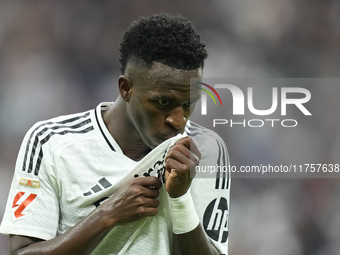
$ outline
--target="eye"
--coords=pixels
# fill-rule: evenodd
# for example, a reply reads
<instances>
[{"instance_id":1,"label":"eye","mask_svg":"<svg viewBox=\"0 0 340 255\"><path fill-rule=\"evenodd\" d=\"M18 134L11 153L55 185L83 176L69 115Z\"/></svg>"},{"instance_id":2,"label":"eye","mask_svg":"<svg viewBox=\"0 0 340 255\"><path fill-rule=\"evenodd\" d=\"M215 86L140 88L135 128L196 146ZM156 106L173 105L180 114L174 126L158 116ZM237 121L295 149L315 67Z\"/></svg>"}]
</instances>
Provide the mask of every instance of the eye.
<instances>
[{"instance_id":1,"label":"eye","mask_svg":"<svg viewBox=\"0 0 340 255\"><path fill-rule=\"evenodd\" d=\"M157 101L159 105L164 106L166 106L170 104L170 100L166 99L161 99Z\"/></svg>"},{"instance_id":2,"label":"eye","mask_svg":"<svg viewBox=\"0 0 340 255\"><path fill-rule=\"evenodd\" d=\"M185 106L187 109L190 109L195 106L196 101L190 101L186 103Z\"/></svg>"}]
</instances>

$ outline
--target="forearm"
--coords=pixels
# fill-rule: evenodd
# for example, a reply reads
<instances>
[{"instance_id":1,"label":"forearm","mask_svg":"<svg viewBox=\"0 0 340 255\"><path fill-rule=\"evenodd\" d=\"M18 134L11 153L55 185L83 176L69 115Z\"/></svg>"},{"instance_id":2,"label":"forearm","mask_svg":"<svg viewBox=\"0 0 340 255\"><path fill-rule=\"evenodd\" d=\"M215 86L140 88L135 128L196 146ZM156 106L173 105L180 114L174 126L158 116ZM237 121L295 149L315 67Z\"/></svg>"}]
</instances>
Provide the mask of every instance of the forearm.
<instances>
[{"instance_id":1,"label":"forearm","mask_svg":"<svg viewBox=\"0 0 340 255\"><path fill-rule=\"evenodd\" d=\"M174 250L174 254L179 255L221 255L207 238L201 225L200 223L195 229L189 232L182 234L173 234L174 246L173 245Z\"/></svg>"},{"instance_id":2,"label":"forearm","mask_svg":"<svg viewBox=\"0 0 340 255\"><path fill-rule=\"evenodd\" d=\"M102 219L100 210L96 209L90 214L78 223L73 227L61 235L49 240L45 241L35 242L25 247L23 247L18 250L14 247L11 247L11 255L37 255L41 254L48 255L60 255L89 254L105 236L110 229L109 225ZM14 236L13 238L19 238Z\"/></svg>"},{"instance_id":3,"label":"forearm","mask_svg":"<svg viewBox=\"0 0 340 255\"><path fill-rule=\"evenodd\" d=\"M170 212L172 223L174 246L174 254L179 255L188 255L192 254L199 255L212 255L219 254L206 235L201 225L189 190L185 195L177 198L170 198Z\"/></svg>"},{"instance_id":4,"label":"forearm","mask_svg":"<svg viewBox=\"0 0 340 255\"><path fill-rule=\"evenodd\" d=\"M119 225L130 223L145 217L154 216L158 213L157 209L159 202L157 199L162 184L160 180L153 176L148 177L138 177L125 182L121 186L110 199L103 203L84 218L73 227L61 235L47 241L42 241L38 242L35 240L18 236L10 242L11 250L10 255L38 255L42 254L47 255L87 255L95 248L111 229Z\"/></svg>"}]
</instances>

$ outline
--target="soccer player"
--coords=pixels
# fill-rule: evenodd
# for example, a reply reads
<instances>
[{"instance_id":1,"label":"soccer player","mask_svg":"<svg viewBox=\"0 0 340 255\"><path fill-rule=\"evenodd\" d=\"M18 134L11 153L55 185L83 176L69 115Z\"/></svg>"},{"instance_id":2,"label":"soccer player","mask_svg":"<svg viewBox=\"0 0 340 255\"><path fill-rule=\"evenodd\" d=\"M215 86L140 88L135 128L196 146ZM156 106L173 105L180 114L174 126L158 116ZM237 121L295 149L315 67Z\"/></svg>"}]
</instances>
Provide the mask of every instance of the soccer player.
<instances>
[{"instance_id":1,"label":"soccer player","mask_svg":"<svg viewBox=\"0 0 340 255\"><path fill-rule=\"evenodd\" d=\"M196 254L227 254L228 235L229 177L226 173L215 172L211 178L199 178L195 173L195 166L221 166L229 164L227 150L221 138L213 132L188 120L200 95L197 85L190 84L190 78L202 79L204 60L207 56L204 44L190 21L182 17L161 14L141 18L133 22L125 32L121 44L121 75L118 80L120 94L114 103L102 103L92 110L86 112L64 116L36 123L26 134L20 149L5 213L0 231L10 236L10 255L56 254L60 255L91 254Z\"/></svg>"}]
</instances>

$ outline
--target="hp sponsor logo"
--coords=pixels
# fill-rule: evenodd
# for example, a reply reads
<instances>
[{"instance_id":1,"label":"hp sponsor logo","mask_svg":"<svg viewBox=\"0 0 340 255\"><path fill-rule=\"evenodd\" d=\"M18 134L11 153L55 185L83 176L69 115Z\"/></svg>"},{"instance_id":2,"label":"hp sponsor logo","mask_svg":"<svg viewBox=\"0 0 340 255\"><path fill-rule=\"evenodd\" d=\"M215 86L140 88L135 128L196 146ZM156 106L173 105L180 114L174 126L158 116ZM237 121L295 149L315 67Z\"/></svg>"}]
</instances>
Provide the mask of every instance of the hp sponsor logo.
<instances>
[{"instance_id":1,"label":"hp sponsor logo","mask_svg":"<svg viewBox=\"0 0 340 255\"><path fill-rule=\"evenodd\" d=\"M203 225L206 232L209 237L218 242L223 243L227 241L228 237L228 206L227 199L223 197L219 198L215 198L208 206L205 211L203 219Z\"/></svg>"}]
</instances>

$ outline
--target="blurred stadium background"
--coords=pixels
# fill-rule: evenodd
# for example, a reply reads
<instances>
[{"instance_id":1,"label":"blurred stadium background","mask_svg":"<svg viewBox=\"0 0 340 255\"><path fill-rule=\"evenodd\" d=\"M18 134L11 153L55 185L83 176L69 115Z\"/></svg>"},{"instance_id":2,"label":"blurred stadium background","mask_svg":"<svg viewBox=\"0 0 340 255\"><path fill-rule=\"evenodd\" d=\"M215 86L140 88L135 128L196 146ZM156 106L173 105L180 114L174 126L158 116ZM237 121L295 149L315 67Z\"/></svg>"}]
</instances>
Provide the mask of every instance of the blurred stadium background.
<instances>
[{"instance_id":1,"label":"blurred stadium background","mask_svg":"<svg viewBox=\"0 0 340 255\"><path fill-rule=\"evenodd\" d=\"M133 1L48 0L40 1L17 1L1 0L0 5L0 180L0 220L3 215L18 150L25 132L37 121L60 115L93 109L100 101L113 101L117 95L117 78L119 74L119 42L123 31L131 21L141 15L164 12L186 16L192 20L202 35L209 53L205 69L205 77L324 77L340 77L340 0L239 0L149 1L145 0ZM340 179L292 179L235 179L232 183L230 221L230 236L229 255L338 255L340 250ZM229 148L232 162L241 163L249 157L267 158L272 150L279 150L280 155L287 160L300 155L284 146L296 142L301 137L308 142L301 153L316 157L324 163L330 162L339 163L340 149L340 94L338 88L323 89L322 85L311 92L328 109L332 109L332 114L321 113L323 109L311 104L310 112L321 112L304 130L288 136L280 136L280 142L273 146L266 137L277 136L274 129L269 129L259 137L251 133L242 134L242 139L228 132L226 142ZM0 255L7 254L8 238L0 234Z\"/></svg>"}]
</instances>

